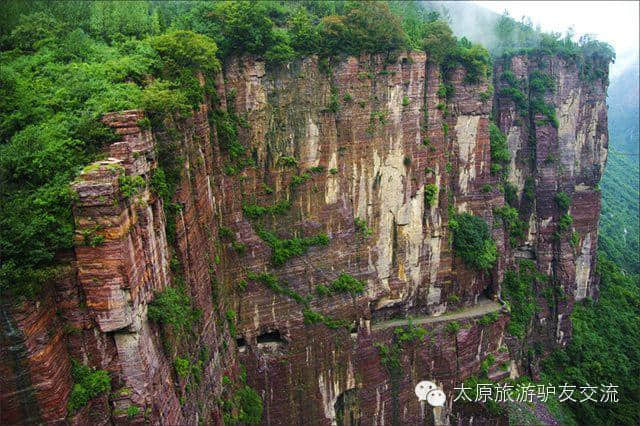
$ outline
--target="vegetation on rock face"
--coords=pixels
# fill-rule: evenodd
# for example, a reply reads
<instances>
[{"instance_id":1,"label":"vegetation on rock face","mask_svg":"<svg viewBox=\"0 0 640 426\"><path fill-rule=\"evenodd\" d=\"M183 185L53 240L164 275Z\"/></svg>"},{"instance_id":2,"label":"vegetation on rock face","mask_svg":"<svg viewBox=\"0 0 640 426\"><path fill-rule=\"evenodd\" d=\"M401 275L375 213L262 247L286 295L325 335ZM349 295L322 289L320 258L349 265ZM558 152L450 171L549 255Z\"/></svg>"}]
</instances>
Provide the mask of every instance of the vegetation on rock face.
<instances>
[{"instance_id":1,"label":"vegetation on rock face","mask_svg":"<svg viewBox=\"0 0 640 426\"><path fill-rule=\"evenodd\" d=\"M543 382L574 384L578 386L594 385L598 387L612 384L617 386L618 403L584 402L567 402L559 407L562 411L558 417L568 417L566 424L602 424L633 425L637 424L640 411L639 384L637 379L640 375L640 276L627 274L611 261L601 256L598 262L597 272L601 278L600 287L600 299L596 302L586 299L576 305L571 316L572 328L572 339L566 348L557 350L543 365Z\"/></svg>"},{"instance_id":2,"label":"vegetation on rock face","mask_svg":"<svg viewBox=\"0 0 640 426\"><path fill-rule=\"evenodd\" d=\"M178 335L180 335L190 331L194 323L199 317L199 312L192 310L189 298L182 287L168 287L161 291L154 294L154 298L148 305L148 319L160 324L165 324L171 326Z\"/></svg>"},{"instance_id":3,"label":"vegetation on rock face","mask_svg":"<svg viewBox=\"0 0 640 426\"><path fill-rule=\"evenodd\" d=\"M229 332L232 338L235 338L237 333L236 328L236 321L237 317L236 312L232 309L228 309L225 314L229 327Z\"/></svg>"},{"instance_id":4,"label":"vegetation on rock face","mask_svg":"<svg viewBox=\"0 0 640 426\"><path fill-rule=\"evenodd\" d=\"M387 345L379 342L375 344L379 352L380 361L387 371L391 380L392 406L392 411L394 416L400 416L399 398L400 384L403 374L402 365L402 359L403 353L411 344L422 343L427 339L428 332L424 328L415 326L410 320L407 326L395 328L391 343Z\"/></svg>"},{"instance_id":5,"label":"vegetation on rock face","mask_svg":"<svg viewBox=\"0 0 640 426\"><path fill-rule=\"evenodd\" d=\"M489 123L490 144L491 162L492 160L491 169L491 174L498 174L504 177L508 174L508 166L511 160L511 156L507 142L506 136L504 134L493 122Z\"/></svg>"},{"instance_id":6,"label":"vegetation on rock face","mask_svg":"<svg viewBox=\"0 0 640 426\"><path fill-rule=\"evenodd\" d=\"M70 414L73 414L86 405L92 399L101 394L110 392L111 386L111 379L107 371L103 370L96 370L86 365L72 359L72 375L74 382L68 404L68 410Z\"/></svg>"},{"instance_id":7,"label":"vegetation on rock face","mask_svg":"<svg viewBox=\"0 0 640 426\"><path fill-rule=\"evenodd\" d=\"M527 227L526 223L520 219L518 210L507 205L496 209L494 209L494 214L501 219L509 237L509 243L511 247L516 247L518 241L524 238Z\"/></svg>"},{"instance_id":8,"label":"vegetation on rock face","mask_svg":"<svg viewBox=\"0 0 640 426\"><path fill-rule=\"evenodd\" d=\"M331 329L348 328L350 324L345 320L336 320L324 315L317 311L308 308L303 309L303 315L305 324L314 324L321 323Z\"/></svg>"},{"instance_id":9,"label":"vegetation on rock face","mask_svg":"<svg viewBox=\"0 0 640 426\"><path fill-rule=\"evenodd\" d=\"M497 248L492 238L489 227L483 218L466 213L456 215L449 220L449 227L453 234L453 246L457 255L461 257L467 264L480 270L484 270L492 268L497 259Z\"/></svg>"},{"instance_id":10,"label":"vegetation on rock face","mask_svg":"<svg viewBox=\"0 0 640 426\"><path fill-rule=\"evenodd\" d=\"M332 281L329 285L330 290L334 292L341 293L349 293L355 295L363 292L365 285L363 282L356 279L349 274L341 273L336 280Z\"/></svg>"},{"instance_id":11,"label":"vegetation on rock face","mask_svg":"<svg viewBox=\"0 0 640 426\"><path fill-rule=\"evenodd\" d=\"M237 376L241 379L237 382L232 381L228 376L223 376L222 383L224 388L223 392L225 396L221 403L223 412L224 425L235 425L239 424L246 425L255 425L261 422L263 411L263 404L260 395L250 386L246 384L247 378L246 369L240 364L241 373Z\"/></svg>"},{"instance_id":12,"label":"vegetation on rock face","mask_svg":"<svg viewBox=\"0 0 640 426\"><path fill-rule=\"evenodd\" d=\"M527 98L523 91L523 83L513 73L513 72L507 69L502 74L499 80L507 85L500 91L500 95L506 97L511 98L514 102L517 110L524 116L528 110L528 105Z\"/></svg>"},{"instance_id":13,"label":"vegetation on rock face","mask_svg":"<svg viewBox=\"0 0 640 426\"><path fill-rule=\"evenodd\" d=\"M529 75L529 109L533 119L537 113L543 115L546 122L557 128L559 125L554 106L546 103L544 97L547 92L553 92L555 89L555 82L551 76L542 73L536 70Z\"/></svg>"},{"instance_id":14,"label":"vegetation on rock face","mask_svg":"<svg viewBox=\"0 0 640 426\"><path fill-rule=\"evenodd\" d=\"M363 237L368 237L373 234L372 233L372 229L367 226L367 223L365 219L362 219L358 217L354 218L354 225L356 229L356 231L360 233L360 235L365 236Z\"/></svg>"},{"instance_id":15,"label":"vegetation on rock face","mask_svg":"<svg viewBox=\"0 0 640 426\"><path fill-rule=\"evenodd\" d=\"M506 69L500 77L500 81L507 85L500 90L500 95L511 99L522 116L527 117L532 121L537 113L543 115L543 121L536 121L537 124L543 124L548 123L557 128L558 124L554 106L546 103L545 98L546 93L555 91L555 82L552 77L537 70L532 72L528 79L517 79L511 70ZM509 62L504 62L505 66L508 66Z\"/></svg>"},{"instance_id":16,"label":"vegetation on rock face","mask_svg":"<svg viewBox=\"0 0 640 426\"><path fill-rule=\"evenodd\" d=\"M446 325L445 330L450 334L456 335L455 334L460 330L461 326L459 322L457 321L451 321Z\"/></svg>"},{"instance_id":17,"label":"vegetation on rock face","mask_svg":"<svg viewBox=\"0 0 640 426\"><path fill-rule=\"evenodd\" d=\"M506 270L502 285L504 298L510 303L511 309L511 317L507 329L509 333L521 339L524 338L528 330L530 320L536 310L535 287L536 282L545 282L548 278L537 271L535 263L529 260L520 260L517 270Z\"/></svg>"},{"instance_id":18,"label":"vegetation on rock face","mask_svg":"<svg viewBox=\"0 0 640 426\"><path fill-rule=\"evenodd\" d=\"M238 421L245 424L259 424L262 417L263 408L261 396L250 386L245 385L236 392L235 397L239 410Z\"/></svg>"},{"instance_id":19,"label":"vegetation on rock face","mask_svg":"<svg viewBox=\"0 0 640 426\"><path fill-rule=\"evenodd\" d=\"M329 244L329 237L325 234L320 234L310 237L300 238L296 237L289 239L279 239L273 232L261 229L256 232L272 249L272 261L275 266L282 266L285 262L291 258L305 254L310 246L325 245Z\"/></svg>"},{"instance_id":20,"label":"vegetation on rock face","mask_svg":"<svg viewBox=\"0 0 640 426\"><path fill-rule=\"evenodd\" d=\"M245 215L246 216L251 219L257 219L264 216L268 214L279 214L281 215L286 213L291 206L291 203L287 200L281 200L271 205L265 206L261 206L254 204L244 204L242 208Z\"/></svg>"},{"instance_id":21,"label":"vegetation on rock face","mask_svg":"<svg viewBox=\"0 0 640 426\"><path fill-rule=\"evenodd\" d=\"M262 273L258 274L254 273L248 273L248 280L258 281L262 283L275 292L286 296L305 306L309 304L309 300L303 297L299 294L289 288L287 284L280 281L278 279L275 275L268 273Z\"/></svg>"},{"instance_id":22,"label":"vegetation on rock face","mask_svg":"<svg viewBox=\"0 0 640 426\"><path fill-rule=\"evenodd\" d=\"M565 193L563 192L559 192L554 196L554 200L556 204L561 212L566 213L568 210L570 206L571 200L569 196Z\"/></svg>"},{"instance_id":23,"label":"vegetation on rock face","mask_svg":"<svg viewBox=\"0 0 640 426\"><path fill-rule=\"evenodd\" d=\"M436 198L438 190L438 187L434 184L426 184L424 190L424 201L426 208L431 208L432 205Z\"/></svg>"}]
</instances>

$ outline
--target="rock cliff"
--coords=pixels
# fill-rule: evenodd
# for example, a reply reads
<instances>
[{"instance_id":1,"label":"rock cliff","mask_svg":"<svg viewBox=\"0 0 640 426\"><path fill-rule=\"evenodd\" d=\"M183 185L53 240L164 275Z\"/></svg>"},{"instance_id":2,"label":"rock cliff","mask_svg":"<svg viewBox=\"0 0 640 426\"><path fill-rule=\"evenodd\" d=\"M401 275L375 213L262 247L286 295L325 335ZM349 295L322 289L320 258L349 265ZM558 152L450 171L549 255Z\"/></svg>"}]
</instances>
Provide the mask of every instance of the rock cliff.
<instances>
[{"instance_id":1,"label":"rock cliff","mask_svg":"<svg viewBox=\"0 0 640 426\"><path fill-rule=\"evenodd\" d=\"M569 317L574 300L597 296L598 283L594 270L600 197L597 187L606 160L607 138L606 82L586 83L576 66L556 57L517 56L496 62L493 82L469 83L462 68L451 71L445 78L423 53L411 52L393 56L364 56L326 62L310 57L273 70L254 58L232 59L215 78L216 89L193 115L168 133L150 130L141 111L126 111L102 117L122 138L107 148L104 160L86 167L74 183L76 248L61 259L65 266L37 301L2 305L2 423L88 423L218 424L242 414L242 390L247 384L258 392L263 404L262 424L335 424L348 417L366 424L417 424L421 421L469 422L468 414L454 402L454 387L491 364L485 373L494 380L524 371L536 373L538 356L571 338ZM533 288L538 308L521 339L508 335L509 309L499 303L504 276L523 257L534 261L539 272L551 278ZM483 272L472 268L453 251L450 219L466 211L487 221L499 255L493 268ZM527 227L526 235L514 244L495 212L506 205L501 179L492 169L489 125L491 116L507 137L511 159L508 180L515 188L515 205ZM93 399L77 413L67 416L67 403L73 385L70 357L110 373L112 392ZM148 319L148 311L155 294L179 286L189 300L195 319L184 335ZM169 154L179 159L179 183L173 199L164 201L152 183L160 161ZM412 389L419 380L434 380L448 395L444 410L421 408ZM346 277L365 284L363 291L338 291L331 284ZM553 81L553 87L538 93L530 79L543 74ZM505 89L515 85L522 88L526 112ZM236 135L246 154L235 156L229 148L229 134ZM535 106L540 99L555 112L555 121ZM557 200L559 192L571 199L566 213ZM177 364L186 358L190 371L183 375ZM560 224L567 214L573 219L567 227Z\"/></svg>"}]
</instances>

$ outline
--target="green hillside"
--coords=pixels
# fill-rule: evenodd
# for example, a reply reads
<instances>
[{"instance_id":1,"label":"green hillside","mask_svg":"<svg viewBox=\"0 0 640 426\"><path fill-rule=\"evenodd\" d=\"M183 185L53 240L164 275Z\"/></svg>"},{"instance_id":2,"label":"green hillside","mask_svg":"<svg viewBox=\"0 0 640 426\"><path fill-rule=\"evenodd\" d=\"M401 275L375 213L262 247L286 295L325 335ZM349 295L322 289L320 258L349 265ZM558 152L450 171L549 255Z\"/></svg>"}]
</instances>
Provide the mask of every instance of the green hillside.
<instances>
[{"instance_id":1,"label":"green hillside","mask_svg":"<svg viewBox=\"0 0 640 426\"><path fill-rule=\"evenodd\" d=\"M599 228L599 248L610 259L627 271L636 273L640 272L639 252L640 248L639 191L639 182L640 176L637 156L629 155L610 150L606 170L600 185L602 192L602 209Z\"/></svg>"}]
</instances>

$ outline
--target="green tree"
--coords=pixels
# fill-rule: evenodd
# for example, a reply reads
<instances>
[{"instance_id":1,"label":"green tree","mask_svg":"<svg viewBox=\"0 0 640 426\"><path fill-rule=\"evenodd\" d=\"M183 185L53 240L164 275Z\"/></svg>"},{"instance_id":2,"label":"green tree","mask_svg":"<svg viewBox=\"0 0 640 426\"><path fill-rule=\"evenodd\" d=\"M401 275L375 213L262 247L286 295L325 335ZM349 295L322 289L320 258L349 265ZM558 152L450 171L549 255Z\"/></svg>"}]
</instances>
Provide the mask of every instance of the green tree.
<instances>
[{"instance_id":1,"label":"green tree","mask_svg":"<svg viewBox=\"0 0 640 426\"><path fill-rule=\"evenodd\" d=\"M9 46L27 52L33 52L48 42L53 42L64 32L65 28L60 22L53 17L43 12L38 12L21 17L18 25L13 29L9 37Z\"/></svg>"},{"instance_id":2,"label":"green tree","mask_svg":"<svg viewBox=\"0 0 640 426\"><path fill-rule=\"evenodd\" d=\"M399 20L389 9L388 4L381 2L371 2L364 4L359 4L345 16L345 22L349 30L349 34L356 50L372 53L383 52L388 52L406 47L406 36Z\"/></svg>"},{"instance_id":3,"label":"green tree","mask_svg":"<svg viewBox=\"0 0 640 426\"><path fill-rule=\"evenodd\" d=\"M426 7L419 1L397 1L393 2L389 2L390 10L401 19L401 24L403 29L406 34L409 47L417 50L422 48L422 42L426 34L427 26L433 22L440 18L440 14L435 10L431 10Z\"/></svg>"},{"instance_id":4,"label":"green tree","mask_svg":"<svg viewBox=\"0 0 640 426\"><path fill-rule=\"evenodd\" d=\"M220 70L220 63L216 56L217 50L217 46L214 40L206 36L195 33L191 31L178 30L150 38L150 44L158 53L162 59L166 68L170 70L176 70L180 68L188 68L214 72Z\"/></svg>"},{"instance_id":5,"label":"green tree","mask_svg":"<svg viewBox=\"0 0 640 426\"><path fill-rule=\"evenodd\" d=\"M321 34L323 41L323 52L329 54L340 52L355 54L362 52L373 53L384 53L407 47L407 39L398 17L393 14L386 3L378 2L370 2L365 4L354 3L346 16L327 16L322 19L321 28Z\"/></svg>"},{"instance_id":6,"label":"green tree","mask_svg":"<svg viewBox=\"0 0 640 426\"><path fill-rule=\"evenodd\" d=\"M453 233L453 246L457 255L459 255L467 264L480 270L491 269L497 260L497 248L493 240L487 223L480 217L467 213L463 213L454 216L449 220L449 227Z\"/></svg>"},{"instance_id":7,"label":"green tree","mask_svg":"<svg viewBox=\"0 0 640 426\"><path fill-rule=\"evenodd\" d=\"M320 47L320 38L319 29L312 21L311 16L307 10L301 7L291 18L289 25L289 31L291 35L291 47L302 54L311 54L317 52Z\"/></svg>"},{"instance_id":8,"label":"green tree","mask_svg":"<svg viewBox=\"0 0 640 426\"><path fill-rule=\"evenodd\" d=\"M456 39L447 23L441 20L436 20L426 25L424 36L422 43L422 47L429 55L428 60L436 64L440 64L449 56L456 46Z\"/></svg>"},{"instance_id":9,"label":"green tree","mask_svg":"<svg viewBox=\"0 0 640 426\"><path fill-rule=\"evenodd\" d=\"M150 3L146 1L121 2L117 1L100 1L96 2L91 2L91 7L89 21L89 26L92 33L101 37L108 41L111 41L125 37L141 37L151 32L152 24L150 9Z\"/></svg>"},{"instance_id":10,"label":"green tree","mask_svg":"<svg viewBox=\"0 0 640 426\"><path fill-rule=\"evenodd\" d=\"M195 30L211 37L219 47L223 57L235 54L249 53L263 55L275 44L274 27L273 21L268 17L265 2L235 1L225 1L217 3L205 4L193 10L191 24Z\"/></svg>"}]
</instances>

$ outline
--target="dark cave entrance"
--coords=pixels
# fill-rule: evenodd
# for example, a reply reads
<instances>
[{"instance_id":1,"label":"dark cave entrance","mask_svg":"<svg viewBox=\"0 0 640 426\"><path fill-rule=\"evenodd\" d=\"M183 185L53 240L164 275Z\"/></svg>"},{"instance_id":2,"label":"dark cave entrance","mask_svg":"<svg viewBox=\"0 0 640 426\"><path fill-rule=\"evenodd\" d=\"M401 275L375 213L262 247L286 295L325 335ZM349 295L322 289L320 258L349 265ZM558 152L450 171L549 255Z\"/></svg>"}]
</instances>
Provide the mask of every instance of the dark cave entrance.
<instances>
[{"instance_id":1,"label":"dark cave entrance","mask_svg":"<svg viewBox=\"0 0 640 426\"><path fill-rule=\"evenodd\" d=\"M492 300L494 296L495 292L494 291L493 286L490 282L485 289L482 292L480 296L490 300Z\"/></svg>"},{"instance_id":2,"label":"dark cave entrance","mask_svg":"<svg viewBox=\"0 0 640 426\"><path fill-rule=\"evenodd\" d=\"M499 285L496 277L494 273L490 273L487 279L486 286L480 295L479 294L480 298L485 298L489 300L497 300L497 295L499 291Z\"/></svg>"},{"instance_id":3,"label":"dark cave entrance","mask_svg":"<svg viewBox=\"0 0 640 426\"><path fill-rule=\"evenodd\" d=\"M357 336L358 331L359 327L359 321L353 321L350 326L350 327L349 331L352 336L355 334Z\"/></svg>"},{"instance_id":4,"label":"dark cave entrance","mask_svg":"<svg viewBox=\"0 0 640 426\"><path fill-rule=\"evenodd\" d=\"M281 346L287 343L281 335L279 330L273 330L262 334L258 336L257 340L259 348L276 348Z\"/></svg>"},{"instance_id":5,"label":"dark cave entrance","mask_svg":"<svg viewBox=\"0 0 640 426\"><path fill-rule=\"evenodd\" d=\"M239 336L241 337L236 338L236 344L239 351L239 352L243 352L246 350L247 344L246 340L243 336Z\"/></svg>"},{"instance_id":6,"label":"dark cave entrance","mask_svg":"<svg viewBox=\"0 0 640 426\"><path fill-rule=\"evenodd\" d=\"M285 342L280 333L279 330L272 331L261 334L257 337L257 343L260 344L272 344L270 343L284 344Z\"/></svg>"},{"instance_id":7,"label":"dark cave entrance","mask_svg":"<svg viewBox=\"0 0 640 426\"><path fill-rule=\"evenodd\" d=\"M361 413L358 400L357 389L349 389L339 395L334 406L336 417L336 424L339 426L361 426Z\"/></svg>"}]
</instances>

